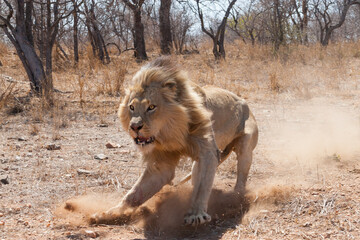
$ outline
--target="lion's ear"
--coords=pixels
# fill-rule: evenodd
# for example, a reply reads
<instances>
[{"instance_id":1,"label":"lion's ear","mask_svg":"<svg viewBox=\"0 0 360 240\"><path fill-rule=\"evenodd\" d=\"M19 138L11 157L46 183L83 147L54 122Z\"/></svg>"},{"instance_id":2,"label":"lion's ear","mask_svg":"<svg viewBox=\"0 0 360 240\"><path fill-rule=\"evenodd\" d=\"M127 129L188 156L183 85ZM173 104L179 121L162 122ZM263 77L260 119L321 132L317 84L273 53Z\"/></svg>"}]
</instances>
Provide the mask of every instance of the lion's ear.
<instances>
[{"instance_id":1,"label":"lion's ear","mask_svg":"<svg viewBox=\"0 0 360 240\"><path fill-rule=\"evenodd\" d=\"M176 90L176 81L175 81L172 79L170 80L165 81L162 85L163 88L167 88L175 92Z\"/></svg>"}]
</instances>

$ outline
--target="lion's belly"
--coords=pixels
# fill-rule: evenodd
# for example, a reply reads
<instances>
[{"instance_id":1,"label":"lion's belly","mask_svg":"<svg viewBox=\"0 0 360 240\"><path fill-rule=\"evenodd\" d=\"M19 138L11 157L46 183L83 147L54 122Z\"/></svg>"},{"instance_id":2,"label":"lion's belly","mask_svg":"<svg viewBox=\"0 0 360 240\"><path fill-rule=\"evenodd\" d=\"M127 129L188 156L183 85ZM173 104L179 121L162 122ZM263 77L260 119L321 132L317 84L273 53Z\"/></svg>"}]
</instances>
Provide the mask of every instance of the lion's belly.
<instances>
[{"instance_id":1,"label":"lion's belly","mask_svg":"<svg viewBox=\"0 0 360 240\"><path fill-rule=\"evenodd\" d=\"M248 109L245 101L240 98L234 94L228 91L221 89L213 87L205 87L206 97L206 107L213 113L212 116L213 129L214 131L216 142L220 150L223 150L233 139L237 137L243 132L244 125L245 124L241 122L244 121L243 113L244 105L246 105L246 109Z\"/></svg>"}]
</instances>

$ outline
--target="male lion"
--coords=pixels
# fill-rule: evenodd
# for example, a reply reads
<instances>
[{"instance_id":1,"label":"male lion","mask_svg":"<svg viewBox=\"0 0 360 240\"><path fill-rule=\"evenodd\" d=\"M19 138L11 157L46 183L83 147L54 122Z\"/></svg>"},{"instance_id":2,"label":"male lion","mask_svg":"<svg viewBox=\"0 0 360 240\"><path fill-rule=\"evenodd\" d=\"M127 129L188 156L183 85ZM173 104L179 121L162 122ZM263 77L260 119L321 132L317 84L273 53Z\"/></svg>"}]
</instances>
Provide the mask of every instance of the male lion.
<instances>
[{"instance_id":1,"label":"male lion","mask_svg":"<svg viewBox=\"0 0 360 240\"><path fill-rule=\"evenodd\" d=\"M229 91L213 87L201 88L188 80L182 71L178 70L169 58L159 58L141 68L133 78L131 86L119 108L119 115L123 128L127 130L142 153L147 166L143 174L118 205L105 212L96 214L90 219L94 223L110 222L123 217L127 209L131 209L140 205L157 193L163 186L170 183L174 177L175 169L181 156L190 156L194 161L192 172L192 178L193 190L191 198L191 206L184 218L184 223L194 225L208 222L212 219L206 212L217 165L233 151L237 154L237 179L235 187L235 191L243 193L252 160L252 152L257 143L258 131L256 122L245 101Z\"/></svg>"}]
</instances>

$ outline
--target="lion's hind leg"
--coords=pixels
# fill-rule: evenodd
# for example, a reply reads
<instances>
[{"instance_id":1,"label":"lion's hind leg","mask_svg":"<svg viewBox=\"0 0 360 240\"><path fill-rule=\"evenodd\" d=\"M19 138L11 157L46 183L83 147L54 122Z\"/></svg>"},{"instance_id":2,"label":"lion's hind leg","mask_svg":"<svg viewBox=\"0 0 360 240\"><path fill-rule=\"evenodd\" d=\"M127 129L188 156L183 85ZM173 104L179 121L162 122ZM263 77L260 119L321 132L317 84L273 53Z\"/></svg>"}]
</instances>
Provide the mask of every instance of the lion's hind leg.
<instances>
[{"instance_id":1,"label":"lion's hind leg","mask_svg":"<svg viewBox=\"0 0 360 240\"><path fill-rule=\"evenodd\" d=\"M258 136L258 130L255 121L250 121L245 128L245 134L239 137L237 142L234 145L234 151L237 156L237 179L236 184L234 189L236 192L243 193L245 192L245 187L250 168L252 162L253 154L253 150L257 144Z\"/></svg>"}]
</instances>

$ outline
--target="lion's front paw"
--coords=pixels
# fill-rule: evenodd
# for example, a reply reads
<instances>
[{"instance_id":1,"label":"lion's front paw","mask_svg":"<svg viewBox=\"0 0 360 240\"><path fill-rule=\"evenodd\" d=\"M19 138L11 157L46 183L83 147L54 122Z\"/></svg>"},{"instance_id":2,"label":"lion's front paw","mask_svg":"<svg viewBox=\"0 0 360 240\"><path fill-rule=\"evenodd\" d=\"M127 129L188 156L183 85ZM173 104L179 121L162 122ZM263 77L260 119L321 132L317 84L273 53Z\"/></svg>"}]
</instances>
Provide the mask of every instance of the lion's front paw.
<instances>
[{"instance_id":1,"label":"lion's front paw","mask_svg":"<svg viewBox=\"0 0 360 240\"><path fill-rule=\"evenodd\" d=\"M211 216L209 215L204 211L201 211L197 213L190 213L186 215L185 214L184 220L184 224L186 225L190 225L194 226L206 223L211 221Z\"/></svg>"},{"instance_id":2,"label":"lion's front paw","mask_svg":"<svg viewBox=\"0 0 360 240\"><path fill-rule=\"evenodd\" d=\"M95 214L91 216L89 220L90 224L123 224L127 223L130 219L131 218L131 214L126 214L118 212L113 210L109 210L109 211L98 213Z\"/></svg>"}]
</instances>

